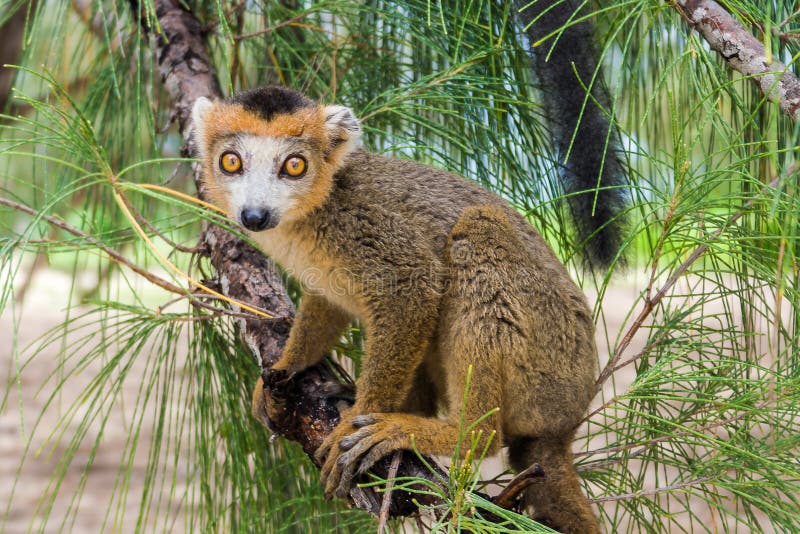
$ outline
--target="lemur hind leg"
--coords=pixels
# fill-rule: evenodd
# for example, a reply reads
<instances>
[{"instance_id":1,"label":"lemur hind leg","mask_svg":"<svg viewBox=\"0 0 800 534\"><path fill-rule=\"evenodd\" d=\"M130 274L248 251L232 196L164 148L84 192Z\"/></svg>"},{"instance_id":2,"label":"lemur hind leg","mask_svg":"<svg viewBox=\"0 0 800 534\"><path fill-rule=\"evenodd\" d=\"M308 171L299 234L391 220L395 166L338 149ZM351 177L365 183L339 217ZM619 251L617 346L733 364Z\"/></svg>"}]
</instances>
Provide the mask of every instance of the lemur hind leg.
<instances>
[{"instance_id":1,"label":"lemur hind leg","mask_svg":"<svg viewBox=\"0 0 800 534\"><path fill-rule=\"evenodd\" d=\"M379 459L395 450L416 448L424 454L452 455L462 436L461 455L469 449L474 439L479 453L486 448L490 454L498 451L502 443L502 415L499 410L503 403L503 372L501 363L507 353L527 344L519 320L521 312L513 294L516 289L508 271L516 269L520 246L506 217L498 207L473 207L466 209L451 232L447 260L450 273L450 283L444 295L436 346L427 364L433 374L438 370L447 373L444 381L447 412L445 419L400 413L376 413L357 416L351 422L355 430L340 440L339 447L344 452L326 477L338 481L337 494L345 494L353 480L366 471ZM465 390L470 375L469 392Z\"/></svg>"},{"instance_id":2,"label":"lemur hind leg","mask_svg":"<svg viewBox=\"0 0 800 534\"><path fill-rule=\"evenodd\" d=\"M525 491L524 500L525 507L532 507L534 519L565 534L600 534L599 526L588 501L581 491L580 479L574 467L570 438L546 438L516 437L509 440L509 462L514 469L520 471L537 462L544 468L545 478L541 481L536 482Z\"/></svg>"}]
</instances>

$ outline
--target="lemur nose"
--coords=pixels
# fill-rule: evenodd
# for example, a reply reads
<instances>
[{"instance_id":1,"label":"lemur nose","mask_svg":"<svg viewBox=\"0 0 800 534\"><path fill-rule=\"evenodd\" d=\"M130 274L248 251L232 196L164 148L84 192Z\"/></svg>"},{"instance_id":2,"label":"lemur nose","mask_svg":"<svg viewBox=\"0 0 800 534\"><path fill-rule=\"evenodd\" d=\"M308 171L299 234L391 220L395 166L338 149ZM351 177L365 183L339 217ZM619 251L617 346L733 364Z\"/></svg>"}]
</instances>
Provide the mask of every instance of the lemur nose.
<instances>
[{"instance_id":1,"label":"lemur nose","mask_svg":"<svg viewBox=\"0 0 800 534\"><path fill-rule=\"evenodd\" d=\"M252 231L260 231L265 229L269 226L270 220L270 214L268 210L261 208L244 208L241 213L241 220L243 225L248 229Z\"/></svg>"}]
</instances>

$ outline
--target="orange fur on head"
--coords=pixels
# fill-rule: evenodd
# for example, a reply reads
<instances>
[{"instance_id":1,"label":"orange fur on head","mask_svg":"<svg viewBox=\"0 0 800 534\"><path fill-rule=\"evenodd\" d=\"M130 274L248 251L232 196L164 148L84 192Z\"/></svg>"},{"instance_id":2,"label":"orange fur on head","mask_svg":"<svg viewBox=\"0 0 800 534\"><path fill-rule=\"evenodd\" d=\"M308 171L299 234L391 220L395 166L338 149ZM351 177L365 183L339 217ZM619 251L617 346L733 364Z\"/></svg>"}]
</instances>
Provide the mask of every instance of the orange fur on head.
<instances>
[{"instance_id":1,"label":"orange fur on head","mask_svg":"<svg viewBox=\"0 0 800 534\"><path fill-rule=\"evenodd\" d=\"M319 106L312 108L305 108L292 113L278 115L268 122L254 113L246 111L242 105L218 102L207 113L204 118L203 141L206 147L210 147L216 140L229 135L245 133L255 135L277 137L304 137L316 140L324 146L328 144L325 131L324 116Z\"/></svg>"}]
</instances>

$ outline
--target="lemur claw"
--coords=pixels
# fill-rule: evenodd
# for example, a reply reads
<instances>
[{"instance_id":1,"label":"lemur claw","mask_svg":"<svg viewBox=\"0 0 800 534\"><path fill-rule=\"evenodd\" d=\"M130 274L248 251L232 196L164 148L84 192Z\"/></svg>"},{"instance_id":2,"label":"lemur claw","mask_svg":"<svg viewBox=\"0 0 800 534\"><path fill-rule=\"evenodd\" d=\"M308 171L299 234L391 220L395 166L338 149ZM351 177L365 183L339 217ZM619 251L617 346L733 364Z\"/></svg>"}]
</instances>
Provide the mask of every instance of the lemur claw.
<instances>
[{"instance_id":1,"label":"lemur claw","mask_svg":"<svg viewBox=\"0 0 800 534\"><path fill-rule=\"evenodd\" d=\"M323 443L317 450L314 456L316 461L324 466L327 456L330 451L331 447L327 439Z\"/></svg>"},{"instance_id":2,"label":"lemur claw","mask_svg":"<svg viewBox=\"0 0 800 534\"><path fill-rule=\"evenodd\" d=\"M321 478L328 496L346 497L354 480L368 471L378 461L395 450L403 448L410 448L410 444L406 442L405 435L396 425L392 424L391 417L378 414L366 414L344 419L325 441L316 454L317 460L323 463Z\"/></svg>"}]
</instances>

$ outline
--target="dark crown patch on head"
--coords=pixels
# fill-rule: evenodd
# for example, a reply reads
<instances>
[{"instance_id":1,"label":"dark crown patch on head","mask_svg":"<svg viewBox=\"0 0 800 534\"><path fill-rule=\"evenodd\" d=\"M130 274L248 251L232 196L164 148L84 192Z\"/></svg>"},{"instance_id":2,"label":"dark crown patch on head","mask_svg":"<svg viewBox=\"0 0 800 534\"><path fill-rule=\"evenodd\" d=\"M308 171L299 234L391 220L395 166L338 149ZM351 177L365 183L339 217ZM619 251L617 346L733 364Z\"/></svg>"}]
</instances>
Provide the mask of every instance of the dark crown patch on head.
<instances>
[{"instance_id":1,"label":"dark crown patch on head","mask_svg":"<svg viewBox=\"0 0 800 534\"><path fill-rule=\"evenodd\" d=\"M268 121L273 119L275 115L294 112L300 109L312 107L315 105L314 101L292 90L282 87L272 86L252 90L240 93L230 98L228 102L242 105L246 111L253 113Z\"/></svg>"}]
</instances>

